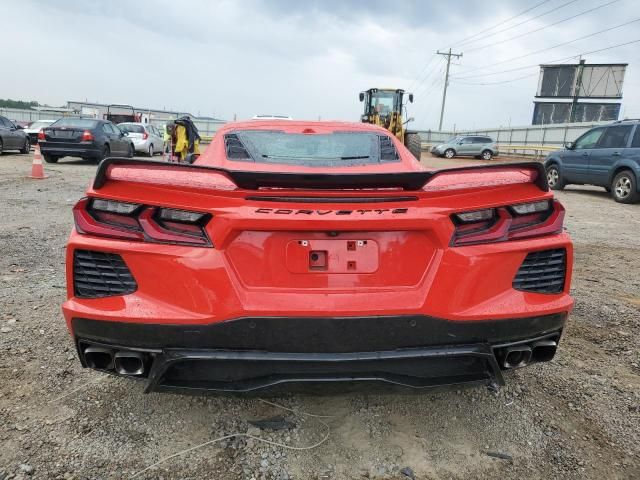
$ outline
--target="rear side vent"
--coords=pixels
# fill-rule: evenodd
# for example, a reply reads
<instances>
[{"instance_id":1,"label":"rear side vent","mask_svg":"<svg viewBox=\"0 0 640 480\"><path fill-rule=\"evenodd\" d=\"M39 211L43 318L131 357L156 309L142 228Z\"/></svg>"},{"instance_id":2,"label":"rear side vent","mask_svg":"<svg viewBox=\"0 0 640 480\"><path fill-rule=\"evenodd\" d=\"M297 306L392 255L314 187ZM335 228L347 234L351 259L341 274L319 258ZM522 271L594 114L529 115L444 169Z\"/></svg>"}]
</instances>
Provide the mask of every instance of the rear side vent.
<instances>
[{"instance_id":1,"label":"rear side vent","mask_svg":"<svg viewBox=\"0 0 640 480\"><path fill-rule=\"evenodd\" d=\"M513 288L522 291L542 293L558 293L563 290L565 281L566 263L566 249L554 249L529 253L523 262L513 281Z\"/></svg>"},{"instance_id":2,"label":"rear side vent","mask_svg":"<svg viewBox=\"0 0 640 480\"><path fill-rule=\"evenodd\" d=\"M236 134L225 134L225 146L227 158L231 160L251 160L251 157L243 143L240 140Z\"/></svg>"},{"instance_id":3,"label":"rear side vent","mask_svg":"<svg viewBox=\"0 0 640 480\"><path fill-rule=\"evenodd\" d=\"M137 285L131 273L120 255L108 253L84 250L75 250L73 262L73 275L75 296L82 298L94 298L128 294L133 292L137 289Z\"/></svg>"},{"instance_id":4,"label":"rear side vent","mask_svg":"<svg viewBox=\"0 0 640 480\"><path fill-rule=\"evenodd\" d=\"M385 162L398 160L398 155L395 147L391 138L385 135L379 136L380 161Z\"/></svg>"}]
</instances>

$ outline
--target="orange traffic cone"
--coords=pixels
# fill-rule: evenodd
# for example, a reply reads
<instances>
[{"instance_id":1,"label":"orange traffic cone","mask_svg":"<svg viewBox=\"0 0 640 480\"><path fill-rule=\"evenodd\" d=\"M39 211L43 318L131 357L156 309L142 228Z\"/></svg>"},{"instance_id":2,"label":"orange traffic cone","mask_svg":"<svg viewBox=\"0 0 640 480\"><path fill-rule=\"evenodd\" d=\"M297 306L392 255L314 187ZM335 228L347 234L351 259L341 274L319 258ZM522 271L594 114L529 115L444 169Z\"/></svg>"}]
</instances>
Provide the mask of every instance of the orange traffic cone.
<instances>
[{"instance_id":1,"label":"orange traffic cone","mask_svg":"<svg viewBox=\"0 0 640 480\"><path fill-rule=\"evenodd\" d=\"M31 174L29 177L33 179L44 179L48 178L48 175L45 175L42 161L42 157L39 145L36 145L34 151L34 156L32 166Z\"/></svg>"}]
</instances>

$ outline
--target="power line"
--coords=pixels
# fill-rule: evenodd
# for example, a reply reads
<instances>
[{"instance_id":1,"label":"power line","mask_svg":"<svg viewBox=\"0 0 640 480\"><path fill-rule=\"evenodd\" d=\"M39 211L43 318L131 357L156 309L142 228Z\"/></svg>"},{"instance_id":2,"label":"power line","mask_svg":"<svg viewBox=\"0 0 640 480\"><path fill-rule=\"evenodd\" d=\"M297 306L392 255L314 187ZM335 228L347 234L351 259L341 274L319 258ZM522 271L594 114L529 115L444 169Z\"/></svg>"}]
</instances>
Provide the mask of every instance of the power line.
<instances>
[{"instance_id":1,"label":"power line","mask_svg":"<svg viewBox=\"0 0 640 480\"><path fill-rule=\"evenodd\" d=\"M475 39L474 41L482 40L494 36L512 29L530 22L536 19L558 10L579 0L570 0L565 3L544 12L533 17L528 18L519 23L517 23L506 28L489 34L480 39ZM468 43L467 41L463 43Z\"/></svg>"},{"instance_id":2,"label":"power line","mask_svg":"<svg viewBox=\"0 0 640 480\"><path fill-rule=\"evenodd\" d=\"M438 70L438 66L436 63L429 73L422 81L417 84L414 90L414 94L415 93L420 89L422 85L426 85L427 80L435 73L437 72L438 74L443 72L444 70L445 62L443 58L439 57L438 58L434 52L434 56L442 61L439 71ZM437 74L436 77L437 79Z\"/></svg>"},{"instance_id":3,"label":"power line","mask_svg":"<svg viewBox=\"0 0 640 480\"><path fill-rule=\"evenodd\" d=\"M465 85L476 86L494 85L501 84L510 83L521 80L527 78L529 78L540 75L537 71L536 73L530 74L523 76L507 80L492 82L468 82L460 81L456 79L452 79L453 83Z\"/></svg>"},{"instance_id":4,"label":"power line","mask_svg":"<svg viewBox=\"0 0 640 480\"><path fill-rule=\"evenodd\" d=\"M450 45L452 47L465 43L470 40L478 36L495 28L505 24L514 19L517 18L542 5L549 2L551 0L545 0L505 20L474 34L459 41Z\"/></svg>"},{"instance_id":5,"label":"power line","mask_svg":"<svg viewBox=\"0 0 640 480\"><path fill-rule=\"evenodd\" d=\"M495 62L490 65L480 66L467 71L469 72L479 70L511 62L512 61L531 56L566 45L601 34L640 21L640 17L632 20L586 35L578 38L529 53L498 62Z\"/></svg>"},{"instance_id":6,"label":"power line","mask_svg":"<svg viewBox=\"0 0 640 480\"><path fill-rule=\"evenodd\" d=\"M410 86L409 89L410 90L414 88L414 85L419 84L418 80L431 64L437 57L435 53L432 53L432 55L429 60L422 69L419 74L415 77Z\"/></svg>"},{"instance_id":7,"label":"power line","mask_svg":"<svg viewBox=\"0 0 640 480\"><path fill-rule=\"evenodd\" d=\"M583 56L613 49L633 44L640 42L640 38L632 41L622 43L595 50L584 52L559 59L543 62L544 64L561 62ZM489 76L498 75L504 73L508 73L512 72L540 66L540 63L536 63L520 67L494 72L458 77L452 76L452 79L457 80Z\"/></svg>"},{"instance_id":8,"label":"power line","mask_svg":"<svg viewBox=\"0 0 640 480\"><path fill-rule=\"evenodd\" d=\"M483 45L465 50L466 52L470 52L486 48L491 47L504 43L532 34L578 17L618 2L621 0L613 0L606 3L584 11L575 15L570 16L561 20L555 22L533 30L496 42L489 44Z\"/></svg>"}]
</instances>

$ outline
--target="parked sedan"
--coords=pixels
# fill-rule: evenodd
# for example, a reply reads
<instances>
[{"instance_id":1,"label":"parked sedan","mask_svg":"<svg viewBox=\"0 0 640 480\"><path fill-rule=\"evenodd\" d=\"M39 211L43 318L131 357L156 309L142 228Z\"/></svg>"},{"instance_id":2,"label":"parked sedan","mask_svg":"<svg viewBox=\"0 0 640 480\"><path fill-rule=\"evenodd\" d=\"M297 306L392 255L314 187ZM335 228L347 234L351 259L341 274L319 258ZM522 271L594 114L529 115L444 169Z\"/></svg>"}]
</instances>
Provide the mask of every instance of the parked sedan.
<instances>
[{"instance_id":1,"label":"parked sedan","mask_svg":"<svg viewBox=\"0 0 640 480\"><path fill-rule=\"evenodd\" d=\"M122 131L110 121L85 118L67 117L59 120L41 130L38 135L38 141L44 158L47 163L55 163L63 156L79 157L92 160L97 162L111 156L124 157L133 157L135 152L133 143L126 132Z\"/></svg>"},{"instance_id":2,"label":"parked sedan","mask_svg":"<svg viewBox=\"0 0 640 480\"><path fill-rule=\"evenodd\" d=\"M30 144L32 145L36 145L38 141L38 134L41 129L50 125L56 121L54 120L38 120L33 122L24 128L24 132L29 136Z\"/></svg>"},{"instance_id":3,"label":"parked sedan","mask_svg":"<svg viewBox=\"0 0 640 480\"><path fill-rule=\"evenodd\" d=\"M17 125L6 117L0 116L0 155L3 151L12 150L18 150L24 154L29 153L30 147L30 143L29 138L22 128L23 127Z\"/></svg>"},{"instance_id":4,"label":"parked sedan","mask_svg":"<svg viewBox=\"0 0 640 480\"><path fill-rule=\"evenodd\" d=\"M163 145L163 137L159 130L155 126L142 123L127 122L123 123L119 123L118 126L121 130L127 133L129 138L133 143L136 152L140 152L147 154L151 157L156 153L161 153Z\"/></svg>"}]
</instances>

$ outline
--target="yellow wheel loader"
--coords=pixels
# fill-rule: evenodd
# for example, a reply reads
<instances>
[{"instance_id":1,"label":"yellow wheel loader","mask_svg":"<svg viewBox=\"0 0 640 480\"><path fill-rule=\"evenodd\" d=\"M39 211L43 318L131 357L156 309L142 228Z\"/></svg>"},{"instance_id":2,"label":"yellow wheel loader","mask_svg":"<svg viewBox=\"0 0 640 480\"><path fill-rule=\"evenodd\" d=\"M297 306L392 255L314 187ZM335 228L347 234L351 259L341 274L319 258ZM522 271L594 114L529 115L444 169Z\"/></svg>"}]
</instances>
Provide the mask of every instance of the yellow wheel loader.
<instances>
[{"instance_id":1,"label":"yellow wheel loader","mask_svg":"<svg viewBox=\"0 0 640 480\"><path fill-rule=\"evenodd\" d=\"M413 93L407 93L401 89L384 89L372 88L359 94L360 101L364 103L364 112L361 118L361 122L374 124L385 128L398 138L410 151L420 161L421 153L421 140L418 132L406 130L404 126L414 118L403 119L403 110L406 114L406 104L404 101L405 95L409 102L413 103Z\"/></svg>"}]
</instances>

